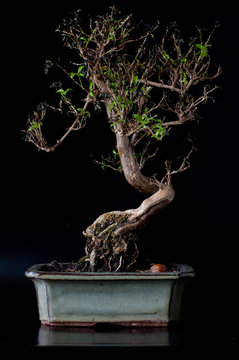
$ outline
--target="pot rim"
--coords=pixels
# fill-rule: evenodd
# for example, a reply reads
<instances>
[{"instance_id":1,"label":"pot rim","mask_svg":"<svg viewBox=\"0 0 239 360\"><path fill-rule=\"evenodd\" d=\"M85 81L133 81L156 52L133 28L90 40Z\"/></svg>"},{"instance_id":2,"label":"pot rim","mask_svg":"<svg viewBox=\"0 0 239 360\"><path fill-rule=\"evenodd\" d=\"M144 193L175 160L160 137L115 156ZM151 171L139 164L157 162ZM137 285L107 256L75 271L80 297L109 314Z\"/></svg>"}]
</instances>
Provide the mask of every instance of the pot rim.
<instances>
[{"instance_id":1,"label":"pot rim","mask_svg":"<svg viewBox=\"0 0 239 360\"><path fill-rule=\"evenodd\" d=\"M195 273L194 269L190 265L184 264L177 264L177 270L157 273L141 272L103 272L68 272L46 271L40 270L40 268L47 264L36 264L28 268L25 272L25 276L30 279L55 280L144 280L148 279L153 280L166 279L176 279L186 277L194 277Z\"/></svg>"}]
</instances>

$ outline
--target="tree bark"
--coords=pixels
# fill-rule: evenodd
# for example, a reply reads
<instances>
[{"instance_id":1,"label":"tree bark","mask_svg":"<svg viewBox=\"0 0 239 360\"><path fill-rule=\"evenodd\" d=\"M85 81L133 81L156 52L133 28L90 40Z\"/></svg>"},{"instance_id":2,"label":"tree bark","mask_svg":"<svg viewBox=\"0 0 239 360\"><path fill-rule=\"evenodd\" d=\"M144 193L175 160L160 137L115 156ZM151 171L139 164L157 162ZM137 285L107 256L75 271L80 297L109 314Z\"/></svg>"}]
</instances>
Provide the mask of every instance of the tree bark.
<instances>
[{"instance_id":1,"label":"tree bark","mask_svg":"<svg viewBox=\"0 0 239 360\"><path fill-rule=\"evenodd\" d=\"M86 256L79 261L82 266L82 271L133 271L136 265L139 254L137 244L139 236L139 230L146 226L155 215L172 201L174 197L174 192L169 178L167 184L161 183L153 178L148 177L142 174L133 150L129 136L125 135L122 127L119 123L113 126L116 137L117 146L124 175L128 183L133 187L139 191L151 195L145 200L144 200L138 208L122 211L116 211L108 212L99 216L92 225L89 226L83 233L86 237L86 243L85 250ZM100 79L96 78L96 85L101 92L105 94L110 95L107 87ZM112 120L113 116L110 106L110 102L105 100L106 111L109 119Z\"/></svg>"},{"instance_id":2,"label":"tree bark","mask_svg":"<svg viewBox=\"0 0 239 360\"><path fill-rule=\"evenodd\" d=\"M128 223L124 224L117 229L116 228L115 234L118 235L135 230L139 230L145 227L159 211L169 204L173 200L174 196L174 191L170 183L169 185L164 185L154 194L142 202L138 208L132 210L128 210L129 217L128 218Z\"/></svg>"},{"instance_id":3,"label":"tree bark","mask_svg":"<svg viewBox=\"0 0 239 360\"><path fill-rule=\"evenodd\" d=\"M84 233L87 239L85 248L86 256L83 262L83 270L92 271L129 271L135 268L139 254L137 246L138 238L138 231L146 226L158 212L172 201L174 197L174 191L170 183L162 186L152 195L141 203L138 208L124 211L114 211L106 213L97 218L93 224L88 227Z\"/></svg>"},{"instance_id":4,"label":"tree bark","mask_svg":"<svg viewBox=\"0 0 239 360\"><path fill-rule=\"evenodd\" d=\"M120 157L122 168L126 179L129 184L141 192L151 194L155 193L158 189L158 187L154 180L150 178L145 176L140 172L138 164L131 146L129 137L119 132L116 132L117 147Z\"/></svg>"}]
</instances>

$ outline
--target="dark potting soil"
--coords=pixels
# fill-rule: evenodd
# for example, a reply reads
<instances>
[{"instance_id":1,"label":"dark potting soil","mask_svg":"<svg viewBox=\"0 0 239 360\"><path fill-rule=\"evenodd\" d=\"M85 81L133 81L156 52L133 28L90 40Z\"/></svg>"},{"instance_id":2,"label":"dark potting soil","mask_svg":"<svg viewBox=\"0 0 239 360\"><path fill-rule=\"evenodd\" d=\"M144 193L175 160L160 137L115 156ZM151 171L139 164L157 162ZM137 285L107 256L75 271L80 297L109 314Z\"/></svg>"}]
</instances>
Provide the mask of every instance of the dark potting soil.
<instances>
[{"instance_id":1,"label":"dark potting soil","mask_svg":"<svg viewBox=\"0 0 239 360\"><path fill-rule=\"evenodd\" d=\"M51 263L45 264L40 267L41 272L42 271L55 272L82 272L82 266L81 264L76 262L64 263L58 262L54 259ZM179 265L175 264L165 264L167 269L167 272L174 272L179 271ZM149 268L147 269L142 269L131 271L132 272L149 272Z\"/></svg>"}]
</instances>

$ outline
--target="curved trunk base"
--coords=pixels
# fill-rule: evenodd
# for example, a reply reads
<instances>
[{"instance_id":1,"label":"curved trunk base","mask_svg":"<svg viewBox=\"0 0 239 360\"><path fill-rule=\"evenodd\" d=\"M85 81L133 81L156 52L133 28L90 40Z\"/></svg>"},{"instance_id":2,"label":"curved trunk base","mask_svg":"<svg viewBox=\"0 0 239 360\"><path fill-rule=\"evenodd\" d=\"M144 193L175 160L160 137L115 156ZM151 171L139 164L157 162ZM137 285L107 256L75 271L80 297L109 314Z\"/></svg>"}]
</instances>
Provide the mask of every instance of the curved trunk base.
<instances>
[{"instance_id":1,"label":"curved trunk base","mask_svg":"<svg viewBox=\"0 0 239 360\"><path fill-rule=\"evenodd\" d=\"M139 255L137 244L139 238L138 231L147 225L150 220L163 208L173 200L174 194L175 193L170 184L163 186L154 194L142 202L142 204L136 209L121 211L115 211L106 213L97 218L95 222L87 228L83 234L87 237L85 249L86 256L78 261L82 266L82 271L102 271L106 272L129 271L133 270Z\"/></svg>"},{"instance_id":2,"label":"curved trunk base","mask_svg":"<svg viewBox=\"0 0 239 360\"><path fill-rule=\"evenodd\" d=\"M136 231L117 235L115 231L122 226L128 224L129 218L128 211L114 211L101 215L84 233L87 239L85 249L86 256L79 261L83 261L85 271L105 271L107 272L128 271L136 261L138 256L137 244L138 238Z\"/></svg>"}]
</instances>

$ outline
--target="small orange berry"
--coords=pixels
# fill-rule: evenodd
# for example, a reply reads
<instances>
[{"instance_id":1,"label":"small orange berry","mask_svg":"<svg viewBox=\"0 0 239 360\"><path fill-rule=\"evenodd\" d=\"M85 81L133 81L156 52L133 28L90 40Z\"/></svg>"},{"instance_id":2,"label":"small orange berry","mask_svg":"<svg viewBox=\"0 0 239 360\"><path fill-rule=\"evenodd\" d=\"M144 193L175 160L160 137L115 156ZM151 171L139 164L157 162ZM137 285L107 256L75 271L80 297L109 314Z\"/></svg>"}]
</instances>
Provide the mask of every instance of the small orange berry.
<instances>
[{"instance_id":1,"label":"small orange berry","mask_svg":"<svg viewBox=\"0 0 239 360\"><path fill-rule=\"evenodd\" d=\"M162 264L155 264L151 266L149 270L149 272L155 273L162 272L166 272L167 270L166 266Z\"/></svg>"}]
</instances>

